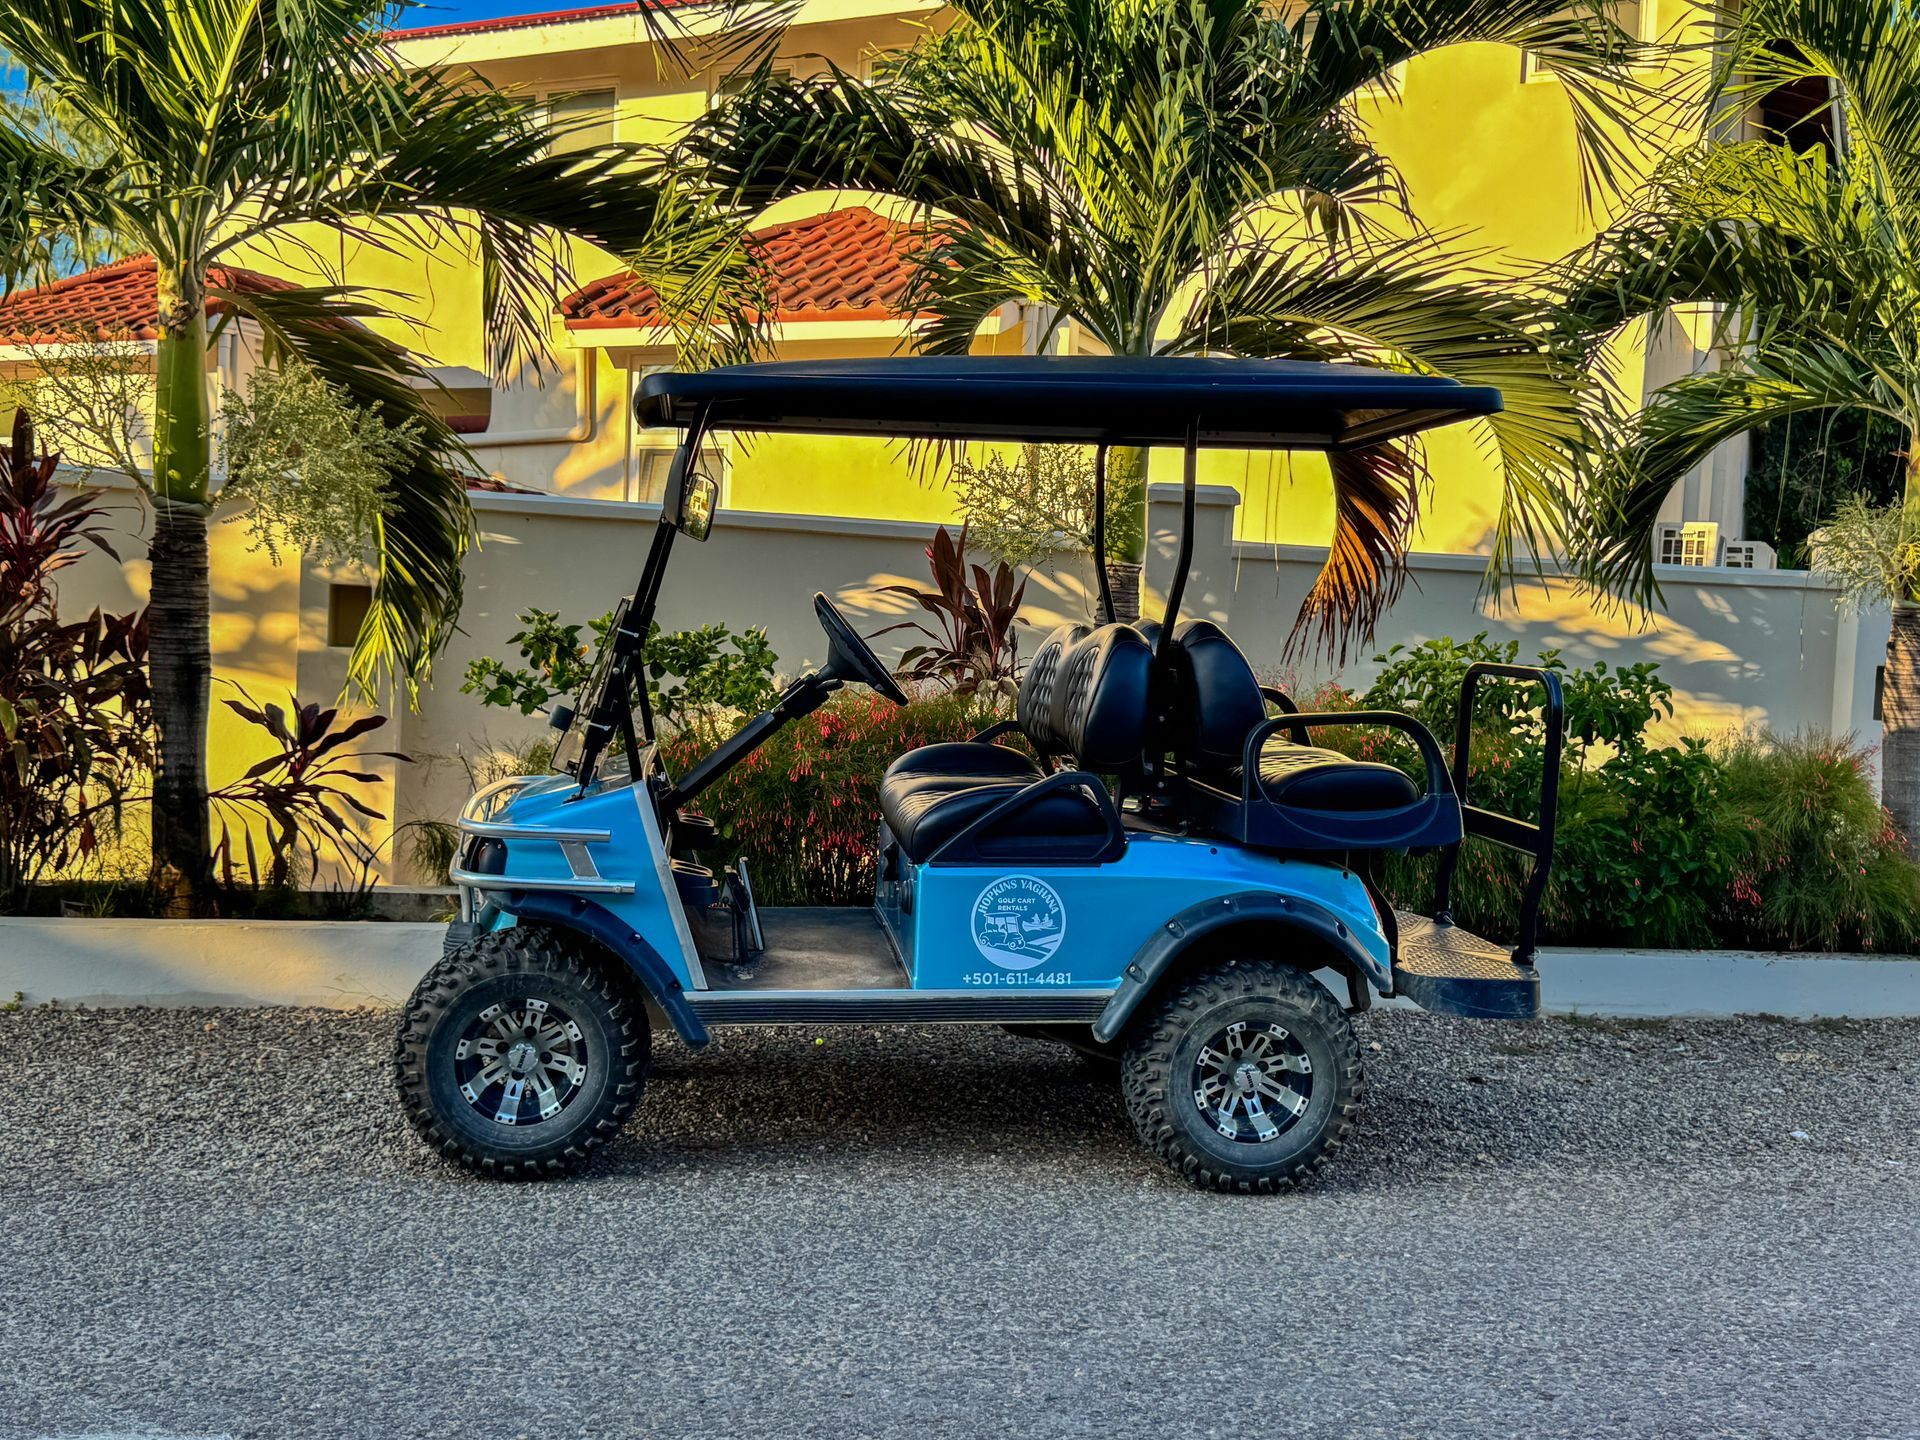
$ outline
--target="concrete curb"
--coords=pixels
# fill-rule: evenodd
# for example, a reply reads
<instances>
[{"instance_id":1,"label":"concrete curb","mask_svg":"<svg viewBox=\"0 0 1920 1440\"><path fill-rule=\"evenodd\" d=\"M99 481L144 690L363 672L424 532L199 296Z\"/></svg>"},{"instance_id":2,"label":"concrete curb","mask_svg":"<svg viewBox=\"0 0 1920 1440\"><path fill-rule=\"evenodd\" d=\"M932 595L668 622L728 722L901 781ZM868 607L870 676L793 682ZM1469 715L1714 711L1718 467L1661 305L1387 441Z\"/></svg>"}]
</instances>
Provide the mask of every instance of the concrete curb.
<instances>
[{"instance_id":1,"label":"concrete curb","mask_svg":"<svg viewBox=\"0 0 1920 1440\"><path fill-rule=\"evenodd\" d=\"M1544 1007L1551 1013L1654 1017L1719 1016L1766 1014L1797 1018L1920 1018L1920 958L1895 956L1719 951L1555 949L1543 949L1539 959Z\"/></svg>"},{"instance_id":2,"label":"concrete curb","mask_svg":"<svg viewBox=\"0 0 1920 1440\"><path fill-rule=\"evenodd\" d=\"M58 1001L98 1006L233 1006L288 1005L344 1008L399 1005L438 958L446 926L436 923L341 921L167 921L136 919L0 917L0 1000L20 992L24 1005Z\"/></svg>"},{"instance_id":3,"label":"concrete curb","mask_svg":"<svg viewBox=\"0 0 1920 1440\"><path fill-rule=\"evenodd\" d=\"M342 1008L398 1005L439 957L444 928L441 924L307 921L174 921L0 917L0 999L100 1006L235 1006L290 1005ZM1920 1018L1920 962L1918 958L1703 951L1548 949L1540 957L1544 1004L1549 1013L1639 1017L1778 1015L1794 1018Z\"/></svg>"}]
</instances>

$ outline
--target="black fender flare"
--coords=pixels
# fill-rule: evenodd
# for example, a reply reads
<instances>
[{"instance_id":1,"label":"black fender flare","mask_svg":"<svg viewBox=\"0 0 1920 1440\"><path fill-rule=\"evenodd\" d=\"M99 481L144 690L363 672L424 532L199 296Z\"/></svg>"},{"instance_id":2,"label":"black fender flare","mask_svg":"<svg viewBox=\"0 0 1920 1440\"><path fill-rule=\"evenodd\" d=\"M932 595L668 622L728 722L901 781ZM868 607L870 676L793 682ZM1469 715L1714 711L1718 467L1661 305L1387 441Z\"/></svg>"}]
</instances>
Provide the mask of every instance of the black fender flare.
<instances>
[{"instance_id":1,"label":"black fender flare","mask_svg":"<svg viewBox=\"0 0 1920 1440\"><path fill-rule=\"evenodd\" d=\"M680 982L659 952L643 937L599 903L559 892L517 891L489 892L500 909L522 921L545 924L579 933L606 948L626 965L664 1012L683 1041L692 1048L703 1048L709 1041L708 1031L691 1007Z\"/></svg>"},{"instance_id":2,"label":"black fender flare","mask_svg":"<svg viewBox=\"0 0 1920 1440\"><path fill-rule=\"evenodd\" d=\"M1170 966L1194 943L1226 929L1244 926L1295 931L1326 949L1331 963L1353 977L1374 978L1379 967L1344 920L1313 900L1265 891L1243 891L1222 896L1190 906L1175 915L1141 946L1125 969L1120 983L1092 1027L1094 1041L1107 1045L1117 1039L1138 1007L1156 987Z\"/></svg>"}]
</instances>

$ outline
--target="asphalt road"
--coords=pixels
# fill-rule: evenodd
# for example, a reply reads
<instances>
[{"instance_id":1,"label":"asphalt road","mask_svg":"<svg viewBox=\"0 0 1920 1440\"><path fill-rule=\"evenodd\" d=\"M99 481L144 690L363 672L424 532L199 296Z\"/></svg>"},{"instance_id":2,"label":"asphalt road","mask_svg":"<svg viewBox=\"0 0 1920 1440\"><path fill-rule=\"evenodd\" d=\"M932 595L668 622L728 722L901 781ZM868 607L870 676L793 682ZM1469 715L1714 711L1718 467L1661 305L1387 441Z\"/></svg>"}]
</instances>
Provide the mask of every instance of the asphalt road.
<instances>
[{"instance_id":1,"label":"asphalt road","mask_svg":"<svg viewBox=\"0 0 1920 1440\"><path fill-rule=\"evenodd\" d=\"M1364 1021L1373 1096L1361 1133L1313 1189L1277 1200L1191 1192L1138 1149L1114 1091L1070 1054L988 1030L739 1033L699 1058L669 1048L630 1132L580 1181L532 1186L477 1182L442 1167L403 1131L386 1086L389 1017L307 1012L0 1013L0 1436L863 1436L1820 1437L1920 1437L1920 1026L1755 1023L1469 1025L1398 1013Z\"/></svg>"}]
</instances>

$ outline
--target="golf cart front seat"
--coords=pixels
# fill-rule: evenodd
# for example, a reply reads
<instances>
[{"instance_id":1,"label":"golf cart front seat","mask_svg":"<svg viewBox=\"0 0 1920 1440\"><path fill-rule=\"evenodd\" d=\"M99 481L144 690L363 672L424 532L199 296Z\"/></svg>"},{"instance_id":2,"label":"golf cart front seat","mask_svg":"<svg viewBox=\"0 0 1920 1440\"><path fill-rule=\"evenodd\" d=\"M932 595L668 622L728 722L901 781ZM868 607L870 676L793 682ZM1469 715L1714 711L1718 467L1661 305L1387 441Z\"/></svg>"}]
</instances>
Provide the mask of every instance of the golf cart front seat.
<instances>
[{"instance_id":1,"label":"golf cart front seat","mask_svg":"<svg viewBox=\"0 0 1920 1440\"><path fill-rule=\"evenodd\" d=\"M1022 790L1034 789L1033 797L975 839L971 849L980 858L1000 860L1094 861L1120 839L1111 805L1102 806L1088 790L1097 780L1035 789L1047 779L1038 765L1008 748L976 741L920 747L892 763L880 782L880 806L887 828L909 860L920 864ZM1061 627L1044 643L1023 680L1018 707L1020 729L1042 754L1070 756L1081 769L1108 773L1137 769L1143 748L1153 656L1147 640L1132 626L1111 623L1089 633L1084 626ZM1074 772L1063 772L1054 778L1066 782Z\"/></svg>"},{"instance_id":2,"label":"golf cart front seat","mask_svg":"<svg viewBox=\"0 0 1920 1440\"><path fill-rule=\"evenodd\" d=\"M1411 777L1396 766L1363 760L1308 743L1308 725L1288 729L1286 714L1269 721L1266 706L1271 698L1285 711L1298 712L1277 690L1263 690L1244 654L1217 624L1194 618L1176 629L1170 659L1174 690L1172 750L1183 779L1188 811L1197 827L1265 848L1305 851L1424 848L1456 843L1461 837L1461 812L1432 737L1410 717L1355 711L1355 722L1393 726L1407 732L1428 757L1429 789L1424 795ZM1257 764L1249 778L1249 749L1258 732Z\"/></svg>"}]
</instances>

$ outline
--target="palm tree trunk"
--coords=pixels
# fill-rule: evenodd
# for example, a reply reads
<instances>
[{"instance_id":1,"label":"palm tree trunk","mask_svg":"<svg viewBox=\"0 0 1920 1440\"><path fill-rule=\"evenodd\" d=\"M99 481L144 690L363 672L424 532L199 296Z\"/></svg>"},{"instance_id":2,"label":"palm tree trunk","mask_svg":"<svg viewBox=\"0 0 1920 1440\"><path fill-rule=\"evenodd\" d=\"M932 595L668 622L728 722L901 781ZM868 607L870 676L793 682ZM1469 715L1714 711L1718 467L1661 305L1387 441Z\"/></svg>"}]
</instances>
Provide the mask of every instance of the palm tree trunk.
<instances>
[{"instance_id":1,"label":"palm tree trunk","mask_svg":"<svg viewBox=\"0 0 1920 1440\"><path fill-rule=\"evenodd\" d=\"M206 758L211 676L207 505L210 465L210 401L205 367L208 345L203 292L198 276L170 275L163 265L159 273L161 336L157 343L153 483L156 522L150 548L150 672L157 741L153 825L153 872L172 913L199 913L207 909L211 859Z\"/></svg>"},{"instance_id":2,"label":"palm tree trunk","mask_svg":"<svg viewBox=\"0 0 1920 1440\"><path fill-rule=\"evenodd\" d=\"M1140 619L1141 588L1140 583L1144 559L1146 512L1144 497L1147 469L1147 451L1141 447L1115 446L1108 453L1108 511L1123 510L1136 518L1120 526L1109 525L1106 531L1106 552L1103 557L1116 620L1129 624Z\"/></svg>"}]
</instances>

